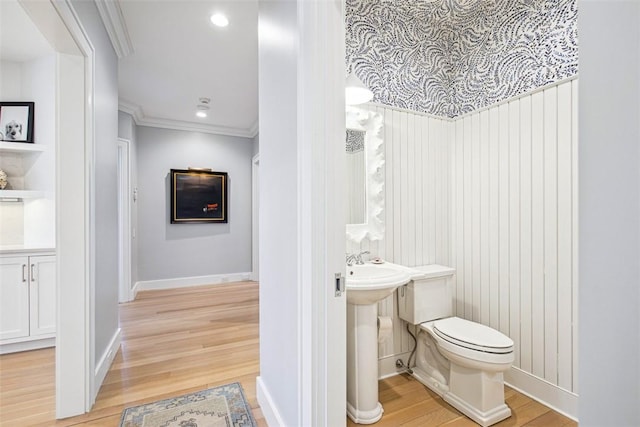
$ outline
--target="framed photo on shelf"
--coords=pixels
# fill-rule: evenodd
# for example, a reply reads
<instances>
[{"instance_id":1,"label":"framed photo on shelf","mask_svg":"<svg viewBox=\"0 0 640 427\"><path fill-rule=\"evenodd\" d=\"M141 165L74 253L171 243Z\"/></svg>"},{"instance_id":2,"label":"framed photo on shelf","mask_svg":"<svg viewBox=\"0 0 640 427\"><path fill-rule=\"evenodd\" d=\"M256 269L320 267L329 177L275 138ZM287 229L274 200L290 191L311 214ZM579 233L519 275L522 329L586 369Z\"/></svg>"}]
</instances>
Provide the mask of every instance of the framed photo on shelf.
<instances>
[{"instance_id":1,"label":"framed photo on shelf","mask_svg":"<svg viewBox=\"0 0 640 427\"><path fill-rule=\"evenodd\" d=\"M170 216L172 224L200 223L228 223L227 209L228 187L228 174L224 172L216 172L206 169L171 169L170 173L171 209Z\"/></svg>"},{"instance_id":2,"label":"framed photo on shelf","mask_svg":"<svg viewBox=\"0 0 640 427\"><path fill-rule=\"evenodd\" d=\"M20 142L33 143L34 123L34 102L8 102L0 101L0 132L1 140L11 142Z\"/></svg>"}]
</instances>

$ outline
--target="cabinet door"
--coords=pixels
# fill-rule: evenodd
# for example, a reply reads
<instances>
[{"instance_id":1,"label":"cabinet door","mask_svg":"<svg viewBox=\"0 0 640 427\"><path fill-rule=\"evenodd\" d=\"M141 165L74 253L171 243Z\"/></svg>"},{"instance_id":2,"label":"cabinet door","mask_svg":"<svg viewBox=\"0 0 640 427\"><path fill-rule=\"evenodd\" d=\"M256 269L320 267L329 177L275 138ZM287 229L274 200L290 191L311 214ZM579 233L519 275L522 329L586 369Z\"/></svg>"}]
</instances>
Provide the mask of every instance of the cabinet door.
<instances>
[{"instance_id":1,"label":"cabinet door","mask_svg":"<svg viewBox=\"0 0 640 427\"><path fill-rule=\"evenodd\" d=\"M26 337L29 335L29 304L28 257L0 257L0 340L5 340Z\"/></svg>"},{"instance_id":2,"label":"cabinet door","mask_svg":"<svg viewBox=\"0 0 640 427\"><path fill-rule=\"evenodd\" d=\"M57 296L56 283L56 256L34 256L29 258L30 266L30 335L33 337L55 333L56 323L56 300Z\"/></svg>"}]
</instances>

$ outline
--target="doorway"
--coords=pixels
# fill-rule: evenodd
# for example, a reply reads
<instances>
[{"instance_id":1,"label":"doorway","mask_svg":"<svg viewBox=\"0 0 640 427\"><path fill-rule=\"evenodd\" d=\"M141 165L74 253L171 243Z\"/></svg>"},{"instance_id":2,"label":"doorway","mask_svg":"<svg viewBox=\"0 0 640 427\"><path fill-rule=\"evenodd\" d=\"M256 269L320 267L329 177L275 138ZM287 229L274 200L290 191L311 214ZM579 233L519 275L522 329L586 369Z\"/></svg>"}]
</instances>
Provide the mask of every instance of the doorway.
<instances>
[{"instance_id":1,"label":"doorway","mask_svg":"<svg viewBox=\"0 0 640 427\"><path fill-rule=\"evenodd\" d=\"M117 175L118 179L118 266L119 296L118 301L122 303L131 301L131 248L132 244L131 227L131 208L130 197L131 193L130 164L130 141L119 137L118 143Z\"/></svg>"},{"instance_id":2,"label":"doorway","mask_svg":"<svg viewBox=\"0 0 640 427\"><path fill-rule=\"evenodd\" d=\"M252 160L252 269L251 280L255 281L259 281L259 154L256 154Z\"/></svg>"}]
</instances>

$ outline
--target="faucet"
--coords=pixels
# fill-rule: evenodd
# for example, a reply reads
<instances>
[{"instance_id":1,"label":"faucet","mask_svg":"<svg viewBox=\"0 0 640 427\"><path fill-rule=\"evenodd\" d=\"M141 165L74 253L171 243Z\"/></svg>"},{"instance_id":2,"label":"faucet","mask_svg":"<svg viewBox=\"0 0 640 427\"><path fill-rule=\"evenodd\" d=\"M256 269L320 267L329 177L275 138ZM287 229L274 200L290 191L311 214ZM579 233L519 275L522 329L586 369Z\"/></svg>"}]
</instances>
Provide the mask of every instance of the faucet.
<instances>
[{"instance_id":1,"label":"faucet","mask_svg":"<svg viewBox=\"0 0 640 427\"><path fill-rule=\"evenodd\" d=\"M363 251L358 254L346 254L346 262L347 266L352 266L354 263L358 265L363 265L364 263L364 259L363 261L362 255L369 254L371 253L368 251Z\"/></svg>"}]
</instances>

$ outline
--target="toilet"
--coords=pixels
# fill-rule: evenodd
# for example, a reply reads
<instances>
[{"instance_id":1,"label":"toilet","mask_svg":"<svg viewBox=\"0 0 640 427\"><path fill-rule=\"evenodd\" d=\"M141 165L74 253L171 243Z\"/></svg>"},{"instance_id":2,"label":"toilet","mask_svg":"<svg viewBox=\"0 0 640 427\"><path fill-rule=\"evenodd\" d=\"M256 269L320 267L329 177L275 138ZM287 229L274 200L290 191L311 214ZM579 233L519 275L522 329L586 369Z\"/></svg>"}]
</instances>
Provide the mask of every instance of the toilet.
<instances>
[{"instance_id":1,"label":"toilet","mask_svg":"<svg viewBox=\"0 0 640 427\"><path fill-rule=\"evenodd\" d=\"M399 317L407 322L416 326L416 337L417 343L415 363L412 375L458 410L482 426L490 426L510 416L511 411L504 401L503 372L509 369L514 361L513 342L509 337L487 326L453 316L453 301L450 281L456 270L440 265L415 267L416 273L409 283L398 288Z\"/></svg>"}]
</instances>

